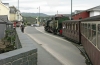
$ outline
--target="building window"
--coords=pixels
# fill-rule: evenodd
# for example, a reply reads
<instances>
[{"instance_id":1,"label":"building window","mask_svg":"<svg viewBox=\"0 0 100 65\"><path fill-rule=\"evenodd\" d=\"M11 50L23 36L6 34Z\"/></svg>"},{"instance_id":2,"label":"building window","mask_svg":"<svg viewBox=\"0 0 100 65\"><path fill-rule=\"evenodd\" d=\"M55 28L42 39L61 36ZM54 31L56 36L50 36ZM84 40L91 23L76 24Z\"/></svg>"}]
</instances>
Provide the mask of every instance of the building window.
<instances>
[{"instance_id":1,"label":"building window","mask_svg":"<svg viewBox=\"0 0 100 65\"><path fill-rule=\"evenodd\" d=\"M83 18L81 17L80 17L79 20Z\"/></svg>"}]
</instances>

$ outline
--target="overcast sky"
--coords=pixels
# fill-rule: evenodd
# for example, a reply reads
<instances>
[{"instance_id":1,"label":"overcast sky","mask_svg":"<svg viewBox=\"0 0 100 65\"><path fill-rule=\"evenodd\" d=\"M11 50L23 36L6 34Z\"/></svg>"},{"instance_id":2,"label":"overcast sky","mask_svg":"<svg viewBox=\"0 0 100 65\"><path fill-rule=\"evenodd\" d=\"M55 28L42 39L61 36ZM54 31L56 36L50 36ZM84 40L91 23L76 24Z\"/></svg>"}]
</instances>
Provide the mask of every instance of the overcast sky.
<instances>
[{"instance_id":1,"label":"overcast sky","mask_svg":"<svg viewBox=\"0 0 100 65\"><path fill-rule=\"evenodd\" d=\"M43 13L50 15L53 15L57 13L57 10L59 14L70 14L71 12L71 0L19 0L19 10L22 12L29 12L38 13L39 11L39 9L37 9L40 5L40 12ZM73 12L76 10L84 10L89 9L96 6L100 5L100 0L73 0ZM0 0L4 3L9 3L10 6L13 6L18 7L18 0Z\"/></svg>"}]
</instances>

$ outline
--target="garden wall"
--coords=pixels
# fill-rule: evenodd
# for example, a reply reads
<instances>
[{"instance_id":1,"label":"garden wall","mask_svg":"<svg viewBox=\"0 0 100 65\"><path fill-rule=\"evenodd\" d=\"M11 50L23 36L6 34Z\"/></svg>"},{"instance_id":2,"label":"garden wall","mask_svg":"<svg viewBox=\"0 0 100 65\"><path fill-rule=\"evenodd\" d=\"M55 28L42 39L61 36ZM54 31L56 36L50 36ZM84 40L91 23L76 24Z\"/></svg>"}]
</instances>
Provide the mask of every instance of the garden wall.
<instances>
[{"instance_id":1,"label":"garden wall","mask_svg":"<svg viewBox=\"0 0 100 65\"><path fill-rule=\"evenodd\" d=\"M29 39L28 36L21 32L20 28L16 28L16 42L15 40L17 49L12 51L0 54L0 65L37 65L37 48L35 47L33 42L32 41L34 40Z\"/></svg>"}]
</instances>

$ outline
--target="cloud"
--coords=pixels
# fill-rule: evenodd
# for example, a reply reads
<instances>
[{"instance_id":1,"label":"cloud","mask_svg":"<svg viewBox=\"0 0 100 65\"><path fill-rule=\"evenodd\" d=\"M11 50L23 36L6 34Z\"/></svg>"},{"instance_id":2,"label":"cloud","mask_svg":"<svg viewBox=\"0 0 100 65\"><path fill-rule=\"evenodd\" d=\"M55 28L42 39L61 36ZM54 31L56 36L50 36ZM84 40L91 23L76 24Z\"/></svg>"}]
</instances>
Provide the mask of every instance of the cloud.
<instances>
[{"instance_id":1,"label":"cloud","mask_svg":"<svg viewBox=\"0 0 100 65\"><path fill-rule=\"evenodd\" d=\"M59 14L70 14L71 10L71 0L19 0L19 8L21 12L32 12L36 13L39 12L39 9L37 9L40 5L40 12L43 13L50 14L50 15L58 13L57 12L57 10ZM79 0L75 1L77 0L72 0L73 8L72 8L74 13L75 10L85 10L93 7L98 6L100 1L98 0ZM2 2L7 3L11 4L10 5L10 6L15 5L13 6L18 7L18 0L2 0Z\"/></svg>"}]
</instances>

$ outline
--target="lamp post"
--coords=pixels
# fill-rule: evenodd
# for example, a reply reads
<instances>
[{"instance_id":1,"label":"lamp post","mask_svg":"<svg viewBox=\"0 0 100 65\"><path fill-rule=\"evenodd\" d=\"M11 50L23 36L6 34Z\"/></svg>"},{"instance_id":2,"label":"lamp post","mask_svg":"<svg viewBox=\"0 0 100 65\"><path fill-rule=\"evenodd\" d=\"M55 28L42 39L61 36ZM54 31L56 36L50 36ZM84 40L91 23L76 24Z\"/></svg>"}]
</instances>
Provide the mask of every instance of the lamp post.
<instances>
[{"instance_id":1,"label":"lamp post","mask_svg":"<svg viewBox=\"0 0 100 65\"><path fill-rule=\"evenodd\" d=\"M40 21L40 5L39 7L39 23Z\"/></svg>"},{"instance_id":2,"label":"lamp post","mask_svg":"<svg viewBox=\"0 0 100 65\"><path fill-rule=\"evenodd\" d=\"M40 5L38 9L39 9L39 14L38 19L39 21L38 22L40 26Z\"/></svg>"},{"instance_id":3,"label":"lamp post","mask_svg":"<svg viewBox=\"0 0 100 65\"><path fill-rule=\"evenodd\" d=\"M57 16L58 14L58 9L57 11Z\"/></svg>"},{"instance_id":4,"label":"lamp post","mask_svg":"<svg viewBox=\"0 0 100 65\"><path fill-rule=\"evenodd\" d=\"M71 21L72 19L72 0L71 1Z\"/></svg>"},{"instance_id":5,"label":"lamp post","mask_svg":"<svg viewBox=\"0 0 100 65\"><path fill-rule=\"evenodd\" d=\"M19 20L19 0L18 1L18 22Z\"/></svg>"},{"instance_id":6,"label":"lamp post","mask_svg":"<svg viewBox=\"0 0 100 65\"><path fill-rule=\"evenodd\" d=\"M19 9L19 0L18 1L18 11Z\"/></svg>"}]
</instances>

